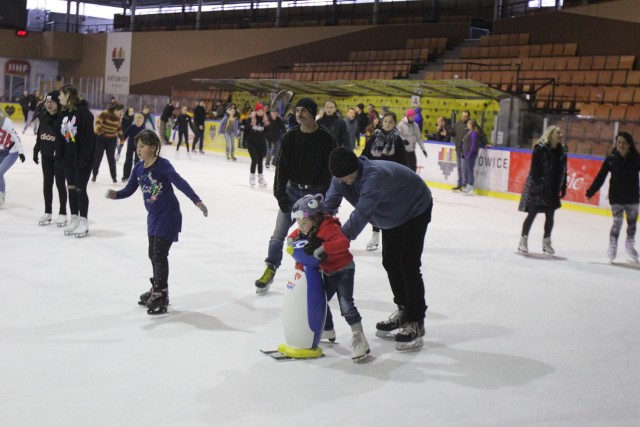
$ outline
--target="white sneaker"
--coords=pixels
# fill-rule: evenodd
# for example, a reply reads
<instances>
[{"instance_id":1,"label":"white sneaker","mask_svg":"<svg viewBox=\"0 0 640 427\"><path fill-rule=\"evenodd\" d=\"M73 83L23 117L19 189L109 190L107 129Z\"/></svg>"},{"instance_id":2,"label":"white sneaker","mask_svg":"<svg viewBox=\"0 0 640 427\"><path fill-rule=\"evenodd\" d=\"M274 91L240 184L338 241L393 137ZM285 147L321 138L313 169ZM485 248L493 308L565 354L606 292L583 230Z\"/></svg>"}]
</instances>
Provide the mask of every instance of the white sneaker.
<instances>
[{"instance_id":1,"label":"white sneaker","mask_svg":"<svg viewBox=\"0 0 640 427\"><path fill-rule=\"evenodd\" d=\"M250 174L250 178L249 183L250 181L250 186L255 186L256 180L255 174Z\"/></svg>"},{"instance_id":2,"label":"white sneaker","mask_svg":"<svg viewBox=\"0 0 640 427\"><path fill-rule=\"evenodd\" d=\"M70 219L67 224L64 228L64 235L69 235L73 234L76 228L78 227L79 223L79 219L77 215L72 214Z\"/></svg>"},{"instance_id":3,"label":"white sneaker","mask_svg":"<svg viewBox=\"0 0 640 427\"><path fill-rule=\"evenodd\" d=\"M67 223L67 216L64 214L59 214L58 219L57 217L56 223L57 227L64 227Z\"/></svg>"},{"instance_id":4,"label":"white sneaker","mask_svg":"<svg viewBox=\"0 0 640 427\"><path fill-rule=\"evenodd\" d=\"M88 235L89 230L88 223L88 219L84 217L79 217L79 222L77 227L74 231L73 234L77 237L84 237Z\"/></svg>"},{"instance_id":5,"label":"white sneaker","mask_svg":"<svg viewBox=\"0 0 640 427\"><path fill-rule=\"evenodd\" d=\"M522 235L518 247L518 251L524 253L528 253L528 236Z\"/></svg>"},{"instance_id":6,"label":"white sneaker","mask_svg":"<svg viewBox=\"0 0 640 427\"><path fill-rule=\"evenodd\" d=\"M378 231L374 231L370 239L366 245L366 250L369 251L373 251L377 249L379 245L380 237L380 232Z\"/></svg>"},{"instance_id":7,"label":"white sneaker","mask_svg":"<svg viewBox=\"0 0 640 427\"><path fill-rule=\"evenodd\" d=\"M361 360L367 356L370 352L370 348L365 336L362 331L354 331L353 336L351 342L351 358L356 362Z\"/></svg>"},{"instance_id":8,"label":"white sneaker","mask_svg":"<svg viewBox=\"0 0 640 427\"><path fill-rule=\"evenodd\" d=\"M49 213L46 213L42 215L39 220L39 225L41 226L45 225L49 225L51 221L52 217L53 216Z\"/></svg>"},{"instance_id":9,"label":"white sneaker","mask_svg":"<svg viewBox=\"0 0 640 427\"><path fill-rule=\"evenodd\" d=\"M635 243L634 239L627 238L626 242L625 243L625 250L628 255L633 259L635 263L639 263L639 258L638 253L635 248Z\"/></svg>"},{"instance_id":10,"label":"white sneaker","mask_svg":"<svg viewBox=\"0 0 640 427\"><path fill-rule=\"evenodd\" d=\"M543 252L548 255L553 255L556 253L555 252L551 245L551 241L550 238L543 238Z\"/></svg>"},{"instance_id":11,"label":"white sneaker","mask_svg":"<svg viewBox=\"0 0 640 427\"><path fill-rule=\"evenodd\" d=\"M267 185L267 183L265 179L264 178L263 174L258 174L258 182L260 187L266 187Z\"/></svg>"}]
</instances>

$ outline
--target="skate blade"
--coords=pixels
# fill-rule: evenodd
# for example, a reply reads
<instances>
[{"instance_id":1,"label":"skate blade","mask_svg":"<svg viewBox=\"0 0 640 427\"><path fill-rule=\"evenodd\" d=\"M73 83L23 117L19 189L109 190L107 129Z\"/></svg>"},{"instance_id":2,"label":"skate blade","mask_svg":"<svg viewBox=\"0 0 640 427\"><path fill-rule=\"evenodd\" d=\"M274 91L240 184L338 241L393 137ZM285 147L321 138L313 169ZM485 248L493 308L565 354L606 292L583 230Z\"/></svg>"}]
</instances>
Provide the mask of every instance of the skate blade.
<instances>
[{"instance_id":1,"label":"skate blade","mask_svg":"<svg viewBox=\"0 0 640 427\"><path fill-rule=\"evenodd\" d=\"M372 358L370 354L370 350L369 349L365 355L353 358L352 359L353 363L356 364L366 363L371 360L372 360Z\"/></svg>"},{"instance_id":2,"label":"skate blade","mask_svg":"<svg viewBox=\"0 0 640 427\"><path fill-rule=\"evenodd\" d=\"M165 308L166 309L158 310L154 310L156 311L151 310L147 310L147 314L152 316L156 316L166 314L168 314L168 310Z\"/></svg>"},{"instance_id":3,"label":"skate blade","mask_svg":"<svg viewBox=\"0 0 640 427\"><path fill-rule=\"evenodd\" d=\"M39 226L43 226L50 225L51 223L51 221L39 221Z\"/></svg>"},{"instance_id":4,"label":"skate blade","mask_svg":"<svg viewBox=\"0 0 640 427\"><path fill-rule=\"evenodd\" d=\"M411 342L397 342L396 345L396 350L398 351L405 352L412 351L420 349L424 345L422 336L420 337L415 340Z\"/></svg>"},{"instance_id":5,"label":"skate blade","mask_svg":"<svg viewBox=\"0 0 640 427\"><path fill-rule=\"evenodd\" d=\"M266 295L268 292L271 285L270 284L264 287L265 288L256 287L256 292L255 290L256 295L261 296Z\"/></svg>"},{"instance_id":6,"label":"skate blade","mask_svg":"<svg viewBox=\"0 0 640 427\"><path fill-rule=\"evenodd\" d=\"M395 339L395 336L397 332L397 330L389 332L385 331L376 330L376 337L378 337L384 339L392 340Z\"/></svg>"},{"instance_id":7,"label":"skate blade","mask_svg":"<svg viewBox=\"0 0 640 427\"><path fill-rule=\"evenodd\" d=\"M372 246L367 246L366 249L368 251L374 251L378 249L378 245L374 245Z\"/></svg>"},{"instance_id":8,"label":"skate blade","mask_svg":"<svg viewBox=\"0 0 640 427\"><path fill-rule=\"evenodd\" d=\"M56 226L59 228L65 227L68 224L65 222L63 223L56 223Z\"/></svg>"},{"instance_id":9,"label":"skate blade","mask_svg":"<svg viewBox=\"0 0 640 427\"><path fill-rule=\"evenodd\" d=\"M89 232L87 231L88 232L80 233L74 233L74 236L77 238L83 238L88 236Z\"/></svg>"}]
</instances>

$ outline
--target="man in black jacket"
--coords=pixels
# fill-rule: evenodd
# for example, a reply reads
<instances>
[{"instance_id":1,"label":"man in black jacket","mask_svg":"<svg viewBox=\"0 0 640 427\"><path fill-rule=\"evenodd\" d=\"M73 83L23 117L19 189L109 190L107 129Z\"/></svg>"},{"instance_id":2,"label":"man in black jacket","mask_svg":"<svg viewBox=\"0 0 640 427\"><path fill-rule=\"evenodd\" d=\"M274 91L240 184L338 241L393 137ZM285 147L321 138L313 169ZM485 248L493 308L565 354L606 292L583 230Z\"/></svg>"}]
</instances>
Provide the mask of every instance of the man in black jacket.
<instances>
[{"instance_id":1,"label":"man in black jacket","mask_svg":"<svg viewBox=\"0 0 640 427\"><path fill-rule=\"evenodd\" d=\"M171 145L171 142L167 140L166 136L167 130L167 123L169 119L172 115L175 107L173 101L174 100L169 99L168 104L164 108L160 118L159 135L162 142L166 145Z\"/></svg>"},{"instance_id":2,"label":"man in black jacket","mask_svg":"<svg viewBox=\"0 0 640 427\"><path fill-rule=\"evenodd\" d=\"M192 151L195 152L196 150L196 143L200 142L199 143L199 149L200 153L204 153L203 146L204 132L204 128L206 116L205 103L201 98L198 102L193 112L194 116L193 121L193 126L194 138L192 144Z\"/></svg>"}]
</instances>

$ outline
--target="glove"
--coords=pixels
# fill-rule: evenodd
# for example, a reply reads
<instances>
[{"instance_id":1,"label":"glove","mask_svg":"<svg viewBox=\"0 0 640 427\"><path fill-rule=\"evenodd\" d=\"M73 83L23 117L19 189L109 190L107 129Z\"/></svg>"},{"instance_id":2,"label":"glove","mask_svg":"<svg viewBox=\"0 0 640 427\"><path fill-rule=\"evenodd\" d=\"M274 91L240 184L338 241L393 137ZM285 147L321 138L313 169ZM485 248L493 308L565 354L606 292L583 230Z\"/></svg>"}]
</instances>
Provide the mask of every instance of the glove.
<instances>
[{"instance_id":1,"label":"glove","mask_svg":"<svg viewBox=\"0 0 640 427\"><path fill-rule=\"evenodd\" d=\"M108 189L105 194L105 197L108 199L116 199L116 191L111 189Z\"/></svg>"},{"instance_id":2,"label":"glove","mask_svg":"<svg viewBox=\"0 0 640 427\"><path fill-rule=\"evenodd\" d=\"M289 195L283 194L285 195L282 195L277 198L279 207L282 212L286 214L291 212L292 208L292 204L288 196Z\"/></svg>"},{"instance_id":3,"label":"glove","mask_svg":"<svg viewBox=\"0 0 640 427\"><path fill-rule=\"evenodd\" d=\"M314 254L315 250L322 246L322 241L316 237L310 237L307 242L303 248L304 252L309 255Z\"/></svg>"},{"instance_id":4,"label":"glove","mask_svg":"<svg viewBox=\"0 0 640 427\"><path fill-rule=\"evenodd\" d=\"M34 152L33 157L33 161L37 164L39 164L39 157L37 152Z\"/></svg>"},{"instance_id":5,"label":"glove","mask_svg":"<svg viewBox=\"0 0 640 427\"><path fill-rule=\"evenodd\" d=\"M22 163L24 163L26 158L24 154L19 154L19 157Z\"/></svg>"},{"instance_id":6,"label":"glove","mask_svg":"<svg viewBox=\"0 0 640 427\"><path fill-rule=\"evenodd\" d=\"M313 256L317 259L319 260L323 260L328 257L327 256L327 255L322 245L321 245L313 252Z\"/></svg>"},{"instance_id":7,"label":"glove","mask_svg":"<svg viewBox=\"0 0 640 427\"><path fill-rule=\"evenodd\" d=\"M206 217L208 216L208 210L206 206L203 202L198 202L196 205L202 212L205 218Z\"/></svg>"},{"instance_id":8,"label":"glove","mask_svg":"<svg viewBox=\"0 0 640 427\"><path fill-rule=\"evenodd\" d=\"M427 151L423 149L422 151L426 159L428 156Z\"/></svg>"}]
</instances>

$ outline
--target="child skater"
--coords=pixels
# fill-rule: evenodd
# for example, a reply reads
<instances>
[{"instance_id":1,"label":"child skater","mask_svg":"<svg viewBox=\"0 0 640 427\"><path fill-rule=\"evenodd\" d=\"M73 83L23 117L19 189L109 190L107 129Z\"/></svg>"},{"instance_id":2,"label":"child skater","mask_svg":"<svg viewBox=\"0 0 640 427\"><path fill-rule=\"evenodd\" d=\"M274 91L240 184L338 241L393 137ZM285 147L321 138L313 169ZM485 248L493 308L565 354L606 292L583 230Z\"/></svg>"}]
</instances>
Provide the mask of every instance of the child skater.
<instances>
[{"instance_id":1,"label":"child skater","mask_svg":"<svg viewBox=\"0 0 640 427\"><path fill-rule=\"evenodd\" d=\"M144 130L135 137L138 157L143 161L136 163L133 169L132 175L125 188L119 191L107 190L106 197L110 199L122 199L131 196L139 186L142 192L144 204L148 212L147 227L149 242L148 254L151 261L153 272L152 285L151 289L140 296L139 305L146 305L148 314L152 315L166 313L169 304L168 289L168 276L169 272L168 255L172 243L178 241L178 235L181 230L182 222L182 217L178 200L171 184L175 185L181 191L207 216L208 212L207 208L191 187L175 170L169 161L159 156L161 145L159 137L152 130Z\"/></svg>"},{"instance_id":2,"label":"child skater","mask_svg":"<svg viewBox=\"0 0 640 427\"><path fill-rule=\"evenodd\" d=\"M133 164L140 160L136 153L136 147L135 138L141 131L145 129L144 120L144 116L137 112L134 116L134 123L128 127L124 132L124 137L127 141L125 160L123 168L123 173L122 182L127 182L130 176Z\"/></svg>"},{"instance_id":3,"label":"child skater","mask_svg":"<svg viewBox=\"0 0 640 427\"><path fill-rule=\"evenodd\" d=\"M4 174L10 169L19 157L24 164L25 157L20 139L13 125L13 123L6 115L4 111L0 111L0 208L2 208L5 200L5 183Z\"/></svg>"},{"instance_id":4,"label":"child skater","mask_svg":"<svg viewBox=\"0 0 640 427\"><path fill-rule=\"evenodd\" d=\"M324 198L322 194L302 196L295 204L292 209L291 218L297 220L298 228L289 235L288 242L291 243L296 240L307 238L308 242L304 248L305 253L310 254L322 261L320 264L328 302L337 292L341 314L351 327L353 334L351 342L351 356L354 361L362 360L371 352L364 334L360 314L355 306L353 297L355 266L352 255L349 251L350 242L342 232L339 220L326 213L323 202ZM327 315L324 328L323 338L335 341L335 335L331 311L327 305Z\"/></svg>"},{"instance_id":5,"label":"child skater","mask_svg":"<svg viewBox=\"0 0 640 427\"><path fill-rule=\"evenodd\" d=\"M610 239L608 251L608 257L612 263L616 256L618 239L622 227L624 214L626 214L627 224L627 238L625 244L625 249L628 255L638 264L638 253L635 248L635 237L640 199L639 188L640 157L631 135L626 132L620 132L616 137L616 141L612 154L605 159L599 172L594 181L585 194L589 199L595 195L603 184L608 173L612 173L609 185L609 202L611 206L613 217L613 225L610 231Z\"/></svg>"},{"instance_id":6,"label":"child skater","mask_svg":"<svg viewBox=\"0 0 640 427\"><path fill-rule=\"evenodd\" d=\"M178 133L178 142L176 150L176 159L179 156L178 151L184 137L187 153L187 157L190 158L191 157L189 149L188 132L190 126L193 130L192 118L187 113L188 111L186 106L183 106L181 110L181 114L176 118L176 122L173 129L177 129Z\"/></svg>"},{"instance_id":7,"label":"child skater","mask_svg":"<svg viewBox=\"0 0 640 427\"><path fill-rule=\"evenodd\" d=\"M39 155L40 153L43 176L43 191L45 206L45 212L39 221L39 225L46 225L50 224L52 217L53 188L54 180L58 191L59 205L59 213L56 221L57 227L64 227L67 222L67 213L66 209L67 201L67 191L65 183L65 179L64 168L61 161L54 158L55 152L55 144L57 132L56 125L61 108L59 101L59 91L53 90L46 94L44 104L45 109L40 114L36 142L33 154L33 159L36 164L40 163Z\"/></svg>"}]
</instances>

